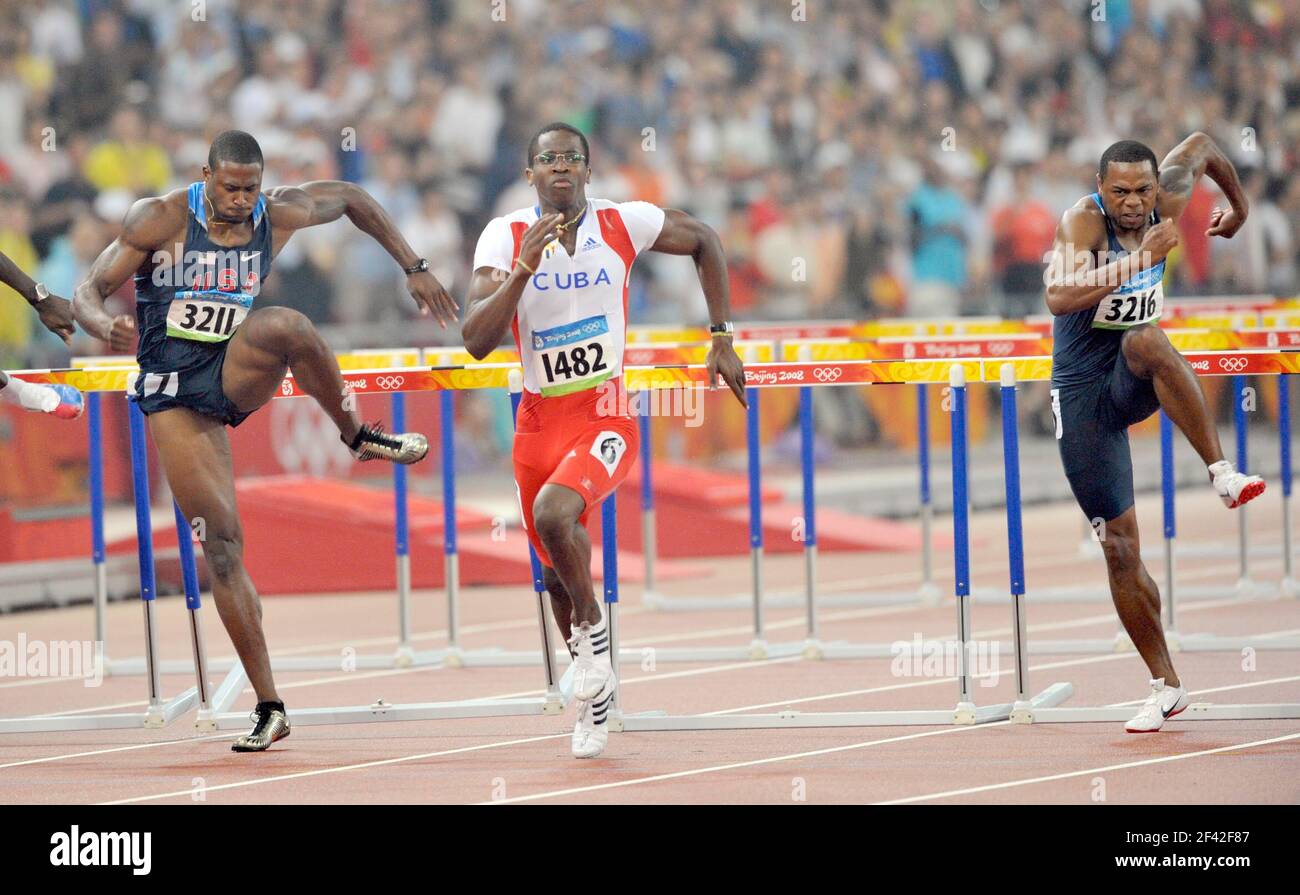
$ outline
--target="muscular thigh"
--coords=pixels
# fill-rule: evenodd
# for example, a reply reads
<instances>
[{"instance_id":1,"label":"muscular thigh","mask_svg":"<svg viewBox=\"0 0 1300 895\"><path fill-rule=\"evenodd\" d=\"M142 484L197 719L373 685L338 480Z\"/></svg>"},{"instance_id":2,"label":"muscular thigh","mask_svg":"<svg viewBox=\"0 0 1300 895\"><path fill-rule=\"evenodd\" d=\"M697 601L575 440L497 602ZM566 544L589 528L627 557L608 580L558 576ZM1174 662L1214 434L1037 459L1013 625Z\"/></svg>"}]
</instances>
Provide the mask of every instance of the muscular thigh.
<instances>
[{"instance_id":1,"label":"muscular thigh","mask_svg":"<svg viewBox=\"0 0 1300 895\"><path fill-rule=\"evenodd\" d=\"M1136 373L1122 351L1117 357L1108 384L1108 412L1115 426L1126 428L1144 420L1160 408L1160 403L1152 380Z\"/></svg>"},{"instance_id":2,"label":"muscular thigh","mask_svg":"<svg viewBox=\"0 0 1300 895\"><path fill-rule=\"evenodd\" d=\"M222 388L227 398L241 411L250 412L262 406L277 393L288 370L289 341L294 327L302 325L299 314L286 308L270 307L257 310L249 314L230 339L222 372Z\"/></svg>"},{"instance_id":3,"label":"muscular thigh","mask_svg":"<svg viewBox=\"0 0 1300 895\"><path fill-rule=\"evenodd\" d=\"M218 421L184 408L174 408L152 414L148 418L150 431L169 485L182 512L192 525L201 518L206 539L238 540L242 535L236 506L230 445L224 426Z\"/></svg>"},{"instance_id":4,"label":"muscular thigh","mask_svg":"<svg viewBox=\"0 0 1300 895\"><path fill-rule=\"evenodd\" d=\"M1104 381L1080 386L1054 389L1058 416L1058 446L1067 478L1078 503L1089 519L1110 522L1132 507L1134 501L1131 457L1126 428L1114 422Z\"/></svg>"}]
</instances>

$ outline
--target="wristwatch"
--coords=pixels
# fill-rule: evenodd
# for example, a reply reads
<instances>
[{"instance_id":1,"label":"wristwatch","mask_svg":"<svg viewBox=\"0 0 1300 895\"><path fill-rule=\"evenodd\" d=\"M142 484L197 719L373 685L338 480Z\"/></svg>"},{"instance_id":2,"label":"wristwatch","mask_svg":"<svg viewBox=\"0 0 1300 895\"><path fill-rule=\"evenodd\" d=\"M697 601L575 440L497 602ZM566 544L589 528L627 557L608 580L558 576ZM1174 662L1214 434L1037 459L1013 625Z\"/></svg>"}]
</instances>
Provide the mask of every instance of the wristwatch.
<instances>
[{"instance_id":1,"label":"wristwatch","mask_svg":"<svg viewBox=\"0 0 1300 895\"><path fill-rule=\"evenodd\" d=\"M35 282L34 287L35 300L32 304L40 304L50 297L50 293L47 287L42 282Z\"/></svg>"},{"instance_id":2,"label":"wristwatch","mask_svg":"<svg viewBox=\"0 0 1300 895\"><path fill-rule=\"evenodd\" d=\"M735 328L733 323L728 321L718 324L710 324L709 331L712 337L721 335L730 337L734 335Z\"/></svg>"},{"instance_id":3,"label":"wristwatch","mask_svg":"<svg viewBox=\"0 0 1300 895\"><path fill-rule=\"evenodd\" d=\"M429 264L426 258L421 258L417 263L411 267L403 269L405 274L409 275L429 270Z\"/></svg>"}]
</instances>

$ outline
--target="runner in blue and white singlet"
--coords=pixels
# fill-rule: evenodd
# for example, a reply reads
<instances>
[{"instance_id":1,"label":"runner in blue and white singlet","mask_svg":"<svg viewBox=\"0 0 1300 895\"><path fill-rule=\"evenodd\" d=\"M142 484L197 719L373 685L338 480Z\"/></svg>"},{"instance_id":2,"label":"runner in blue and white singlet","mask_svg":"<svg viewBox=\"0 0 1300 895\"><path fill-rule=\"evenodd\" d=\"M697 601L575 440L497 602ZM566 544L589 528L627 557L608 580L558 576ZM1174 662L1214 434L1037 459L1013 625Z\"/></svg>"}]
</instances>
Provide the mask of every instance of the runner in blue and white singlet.
<instances>
[{"instance_id":1,"label":"runner in blue and white singlet","mask_svg":"<svg viewBox=\"0 0 1300 895\"><path fill-rule=\"evenodd\" d=\"M1263 480L1234 470L1224 457L1215 426L1194 372L1158 326L1164 305L1165 258L1178 242L1177 220L1189 202L1195 182L1203 173L1220 185L1232 208L1215 210L1207 235L1232 236L1244 222L1249 209L1232 165L1207 136L1198 132L1181 143L1159 164L1150 148L1131 140L1109 146L1100 161L1096 191L1067 211L1059 225L1047 275L1047 304L1054 317L1052 396L1059 450L1069 484L1083 512L1099 534L1117 613L1152 674L1149 697L1125 729L1131 732L1152 732L1188 706L1188 696L1174 670L1161 624L1158 591L1141 560L1127 428L1162 409L1183 432L1206 464L1209 479L1226 507L1237 507L1264 492Z\"/></svg>"},{"instance_id":2,"label":"runner in blue and white singlet","mask_svg":"<svg viewBox=\"0 0 1300 895\"><path fill-rule=\"evenodd\" d=\"M274 257L296 230L347 217L383 246L408 275L408 288L423 313L435 315L444 326L457 320L457 307L372 197L351 183L323 181L262 191L263 159L257 140L242 131L221 133L211 145L203 180L161 196L137 201L126 217L121 234L101 254L74 296L77 322L119 352L136 348L141 373L132 379L128 395L145 415L174 498L187 519L204 521L203 551L220 615L258 698L253 731L233 743L235 752L262 751L289 734L288 716L276 692L256 592L244 566L243 531L236 508L232 458L225 426L235 426L278 393L288 371L339 428L341 438L358 460L382 459L405 464L417 462L427 454L427 439L416 433L385 433L377 424L363 425L346 393L337 361L306 316L284 307L254 307ZM137 315L109 316L103 300L134 274L137 291Z\"/></svg>"}]
</instances>

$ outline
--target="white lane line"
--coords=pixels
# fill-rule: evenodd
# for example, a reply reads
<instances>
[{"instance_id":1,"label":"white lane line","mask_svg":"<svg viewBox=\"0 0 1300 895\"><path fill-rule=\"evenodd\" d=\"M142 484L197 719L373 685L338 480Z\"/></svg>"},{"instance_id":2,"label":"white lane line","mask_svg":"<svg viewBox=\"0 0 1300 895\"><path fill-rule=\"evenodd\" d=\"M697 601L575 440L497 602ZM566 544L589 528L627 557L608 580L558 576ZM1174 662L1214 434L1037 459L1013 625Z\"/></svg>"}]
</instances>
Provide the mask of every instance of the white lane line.
<instances>
[{"instance_id":1,"label":"white lane line","mask_svg":"<svg viewBox=\"0 0 1300 895\"><path fill-rule=\"evenodd\" d=\"M874 803L880 805L890 805L907 804L1023 786L1176 761L1247 749L1300 739L1300 732L1238 744L1099 767L1057 774L1007 781L999 783L885 801Z\"/></svg>"},{"instance_id":2,"label":"white lane line","mask_svg":"<svg viewBox=\"0 0 1300 895\"><path fill-rule=\"evenodd\" d=\"M89 757L113 753L151 748L168 745L187 744L206 740L221 739L229 739L229 733L207 736L197 736L184 739L127 745L32 759L0 764L0 770L16 767L68 759Z\"/></svg>"},{"instance_id":3,"label":"white lane line","mask_svg":"<svg viewBox=\"0 0 1300 895\"><path fill-rule=\"evenodd\" d=\"M952 677L936 677L903 683L884 685L868 688L789 699L703 713L710 716L744 712L768 708L784 707L806 703L944 684L953 685L957 679ZM1133 658L1135 654L1118 653L1080 659L1030 666L1029 671L1047 670L1066 666L1075 666L1113 661L1125 658ZM971 674L972 678L994 677L994 672ZM1014 669L999 669L998 674L1010 676Z\"/></svg>"},{"instance_id":4,"label":"white lane line","mask_svg":"<svg viewBox=\"0 0 1300 895\"><path fill-rule=\"evenodd\" d=\"M1199 690L1188 691L1189 695L1195 696L1275 684L1295 682L1300 680L1300 676L1289 676L1291 677L1276 678L1235 684ZM1111 703L1106 707L1119 707L1139 705L1145 700L1138 699L1116 703Z\"/></svg>"},{"instance_id":5,"label":"white lane line","mask_svg":"<svg viewBox=\"0 0 1300 895\"><path fill-rule=\"evenodd\" d=\"M703 675L743 670L763 665L789 663L803 660L801 656L793 656L742 663L730 663L687 670L629 678L620 680L620 687L628 684L659 681L664 679ZM84 752L30 759L0 765L0 770L11 767L43 763L120 751L158 747L189 743L209 739L229 739L233 735L228 733L214 736L196 736L191 738L148 743ZM512 699L539 696L545 692L539 689L467 698L482 699ZM147 702L134 702L110 706L103 706L88 710L77 710L82 713L113 708L145 707Z\"/></svg>"},{"instance_id":6,"label":"white lane line","mask_svg":"<svg viewBox=\"0 0 1300 895\"><path fill-rule=\"evenodd\" d=\"M1011 723L1004 721L972 726L956 726L821 749L656 775L644 777L552 791L481 803L487 805L517 803L625 787L668 780L685 778L723 771L770 764L837 753L934 736L953 734L984 728L1002 726Z\"/></svg>"},{"instance_id":7,"label":"white lane line","mask_svg":"<svg viewBox=\"0 0 1300 895\"><path fill-rule=\"evenodd\" d=\"M486 750L509 746L570 737L571 733L522 738L439 751L359 763L335 767L202 787L202 791L206 793L322 775L383 766L407 762ZM117 805L194 795L195 788L97 803L104 805Z\"/></svg>"}]
</instances>

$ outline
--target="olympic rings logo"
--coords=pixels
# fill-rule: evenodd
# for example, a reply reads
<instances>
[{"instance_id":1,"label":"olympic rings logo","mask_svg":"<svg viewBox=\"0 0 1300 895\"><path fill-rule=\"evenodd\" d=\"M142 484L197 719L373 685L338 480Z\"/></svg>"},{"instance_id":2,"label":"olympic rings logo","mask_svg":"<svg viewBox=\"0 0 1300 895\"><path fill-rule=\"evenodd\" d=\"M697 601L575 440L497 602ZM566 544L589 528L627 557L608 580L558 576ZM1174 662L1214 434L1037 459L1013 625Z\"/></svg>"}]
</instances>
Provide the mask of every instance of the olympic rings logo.
<instances>
[{"instance_id":1,"label":"olympic rings logo","mask_svg":"<svg viewBox=\"0 0 1300 895\"><path fill-rule=\"evenodd\" d=\"M833 382L839 379L843 372L841 367L828 368L820 367L813 370L815 378L822 382Z\"/></svg>"},{"instance_id":2,"label":"olympic rings logo","mask_svg":"<svg viewBox=\"0 0 1300 895\"><path fill-rule=\"evenodd\" d=\"M1223 357L1219 358L1219 365L1225 372L1235 373L1244 370L1248 364L1247 358L1239 357Z\"/></svg>"},{"instance_id":3,"label":"olympic rings logo","mask_svg":"<svg viewBox=\"0 0 1300 895\"><path fill-rule=\"evenodd\" d=\"M996 356L1005 356L1010 354L1014 349L1014 344L1010 342L992 342L988 344L989 353Z\"/></svg>"},{"instance_id":4,"label":"olympic rings logo","mask_svg":"<svg viewBox=\"0 0 1300 895\"><path fill-rule=\"evenodd\" d=\"M381 376L376 378L376 384L378 388L385 390L394 390L400 387L404 382L404 376Z\"/></svg>"}]
</instances>

